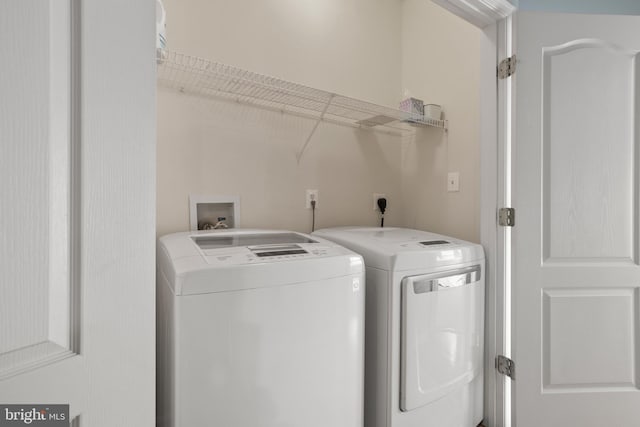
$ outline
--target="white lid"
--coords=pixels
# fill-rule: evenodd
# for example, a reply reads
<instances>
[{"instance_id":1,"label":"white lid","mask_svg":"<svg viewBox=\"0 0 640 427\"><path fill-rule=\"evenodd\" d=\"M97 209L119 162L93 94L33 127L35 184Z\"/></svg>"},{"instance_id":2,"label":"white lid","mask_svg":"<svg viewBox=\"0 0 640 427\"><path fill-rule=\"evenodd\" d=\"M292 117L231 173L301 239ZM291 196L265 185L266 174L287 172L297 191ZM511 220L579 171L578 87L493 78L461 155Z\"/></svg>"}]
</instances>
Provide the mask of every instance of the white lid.
<instances>
[{"instance_id":1,"label":"white lid","mask_svg":"<svg viewBox=\"0 0 640 427\"><path fill-rule=\"evenodd\" d=\"M367 266L387 270L401 271L454 265L484 259L484 251L480 245L446 236L418 230L389 227L381 228L375 227L340 227L319 230L312 233L312 237L322 237L344 246L362 255Z\"/></svg>"},{"instance_id":2,"label":"white lid","mask_svg":"<svg viewBox=\"0 0 640 427\"><path fill-rule=\"evenodd\" d=\"M300 233L271 230L248 230L234 229L176 233L161 237L158 242L157 258L158 274L164 277L175 295L186 295L243 290L307 282L363 273L364 267L361 256L332 242Z\"/></svg>"}]
</instances>

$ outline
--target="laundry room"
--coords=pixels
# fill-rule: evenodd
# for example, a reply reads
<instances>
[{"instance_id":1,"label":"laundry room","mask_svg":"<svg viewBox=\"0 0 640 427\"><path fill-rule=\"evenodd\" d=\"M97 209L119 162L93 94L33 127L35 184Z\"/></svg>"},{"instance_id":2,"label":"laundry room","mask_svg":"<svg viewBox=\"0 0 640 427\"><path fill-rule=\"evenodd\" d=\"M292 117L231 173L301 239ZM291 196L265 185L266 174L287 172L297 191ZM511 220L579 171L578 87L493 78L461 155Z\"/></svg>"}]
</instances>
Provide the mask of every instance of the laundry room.
<instances>
[{"instance_id":1,"label":"laundry room","mask_svg":"<svg viewBox=\"0 0 640 427\"><path fill-rule=\"evenodd\" d=\"M183 90L191 78L174 74L170 64L160 65L158 98L157 199L157 235L190 229L189 196L238 196L241 227L283 229L310 232L315 214L315 228L343 225L380 225L381 217L374 195L384 195L387 201L384 224L425 229L479 242L479 79L481 30L428 0L364 0L311 2L254 0L239 2L165 0L167 50L182 55L236 68L240 80L242 72L271 77L317 90L396 110L403 99L414 98L440 106L447 129L423 125L398 127L361 125L352 120L347 123L288 113L286 102L270 101L269 108L261 108L244 101L243 93L223 99L208 97L203 86ZM318 190L315 212L304 206L307 189ZM447 179L449 172L458 174L458 189L448 192Z\"/></svg>"},{"instance_id":2,"label":"laundry room","mask_svg":"<svg viewBox=\"0 0 640 427\"><path fill-rule=\"evenodd\" d=\"M0 425L95 427L637 427L640 416L640 178L640 0L8 0L0 2L0 277Z\"/></svg>"}]
</instances>

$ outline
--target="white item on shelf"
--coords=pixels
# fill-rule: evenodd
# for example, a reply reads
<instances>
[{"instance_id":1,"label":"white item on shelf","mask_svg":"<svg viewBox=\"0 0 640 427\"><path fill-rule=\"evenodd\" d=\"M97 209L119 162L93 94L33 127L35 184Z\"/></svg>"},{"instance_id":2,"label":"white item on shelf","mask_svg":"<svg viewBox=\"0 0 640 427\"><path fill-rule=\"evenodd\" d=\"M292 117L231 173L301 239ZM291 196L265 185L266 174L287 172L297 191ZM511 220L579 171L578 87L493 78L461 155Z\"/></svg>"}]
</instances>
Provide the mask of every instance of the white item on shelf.
<instances>
[{"instance_id":1,"label":"white item on shelf","mask_svg":"<svg viewBox=\"0 0 640 427\"><path fill-rule=\"evenodd\" d=\"M424 115L424 102L419 99L410 97L401 101L399 107L400 110L409 113L413 115L422 116Z\"/></svg>"},{"instance_id":2,"label":"white item on shelf","mask_svg":"<svg viewBox=\"0 0 640 427\"><path fill-rule=\"evenodd\" d=\"M426 118L434 119L435 120L441 120L441 115L442 109L440 105L434 104L426 104L424 107L424 114Z\"/></svg>"}]
</instances>

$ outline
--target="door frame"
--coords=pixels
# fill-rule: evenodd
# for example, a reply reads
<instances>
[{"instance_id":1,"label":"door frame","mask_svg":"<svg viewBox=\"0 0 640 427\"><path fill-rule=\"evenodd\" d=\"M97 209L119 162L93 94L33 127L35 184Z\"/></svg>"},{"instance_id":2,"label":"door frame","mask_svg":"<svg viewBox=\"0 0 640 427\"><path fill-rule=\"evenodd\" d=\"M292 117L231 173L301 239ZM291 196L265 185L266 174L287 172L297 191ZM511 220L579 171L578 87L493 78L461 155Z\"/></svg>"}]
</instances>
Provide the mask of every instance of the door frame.
<instances>
[{"instance_id":1,"label":"door frame","mask_svg":"<svg viewBox=\"0 0 640 427\"><path fill-rule=\"evenodd\" d=\"M498 226L497 217L499 207L506 207L510 202L510 151L511 133L506 116L509 112L511 99L511 79L497 80L497 68L499 61L511 55L511 39L512 23L510 18L506 18L484 28L481 42L480 109L480 240L485 251L486 263L485 317L484 422L485 427L504 427L510 425L510 394L505 377L497 373L495 366L496 357L500 354L509 356L509 320L505 302L510 294L508 287L510 271L507 261L510 253L510 229ZM472 0L471 3L480 3L476 0Z\"/></svg>"},{"instance_id":2,"label":"door frame","mask_svg":"<svg viewBox=\"0 0 640 427\"><path fill-rule=\"evenodd\" d=\"M500 354L510 356L510 310L504 310L511 305L504 302L510 298L510 234L509 227L499 227L497 221L498 208L510 205L511 139L512 131L509 118L512 96L511 79L497 80L497 67L499 62L512 54L513 23L510 15L505 18L490 14L484 16L481 24L467 13L455 7L461 4L455 0L438 0L436 2L458 16L481 29L483 33L480 42L480 181L480 239L486 255L485 278L485 307L484 426L489 427L505 427L511 425L511 393L509 379L497 373L495 366L496 357ZM480 0L466 0L473 13L486 9L486 3ZM447 7L446 3L451 3L454 7ZM518 9L514 6L511 14Z\"/></svg>"}]
</instances>

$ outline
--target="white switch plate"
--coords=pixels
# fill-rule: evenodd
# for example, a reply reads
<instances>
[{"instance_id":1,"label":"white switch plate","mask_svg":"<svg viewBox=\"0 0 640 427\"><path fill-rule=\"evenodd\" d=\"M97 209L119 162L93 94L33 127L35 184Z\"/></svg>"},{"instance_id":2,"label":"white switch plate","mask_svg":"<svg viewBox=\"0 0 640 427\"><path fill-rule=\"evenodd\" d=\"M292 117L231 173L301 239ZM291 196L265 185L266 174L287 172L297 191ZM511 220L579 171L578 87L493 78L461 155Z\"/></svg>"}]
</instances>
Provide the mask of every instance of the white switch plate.
<instances>
[{"instance_id":1,"label":"white switch plate","mask_svg":"<svg viewBox=\"0 0 640 427\"><path fill-rule=\"evenodd\" d=\"M311 201L315 199L315 205L316 209L318 206L318 193L319 193L317 189L307 189L306 192L305 202L305 206L307 209L311 209Z\"/></svg>"},{"instance_id":2,"label":"white switch plate","mask_svg":"<svg viewBox=\"0 0 640 427\"><path fill-rule=\"evenodd\" d=\"M455 192L459 191L459 172L450 172L448 173L447 182L447 191L450 192Z\"/></svg>"},{"instance_id":3,"label":"white switch plate","mask_svg":"<svg viewBox=\"0 0 640 427\"><path fill-rule=\"evenodd\" d=\"M377 200L380 198L386 198L386 195L382 193L373 193L373 210L375 211L379 211L378 205L377 204Z\"/></svg>"}]
</instances>

